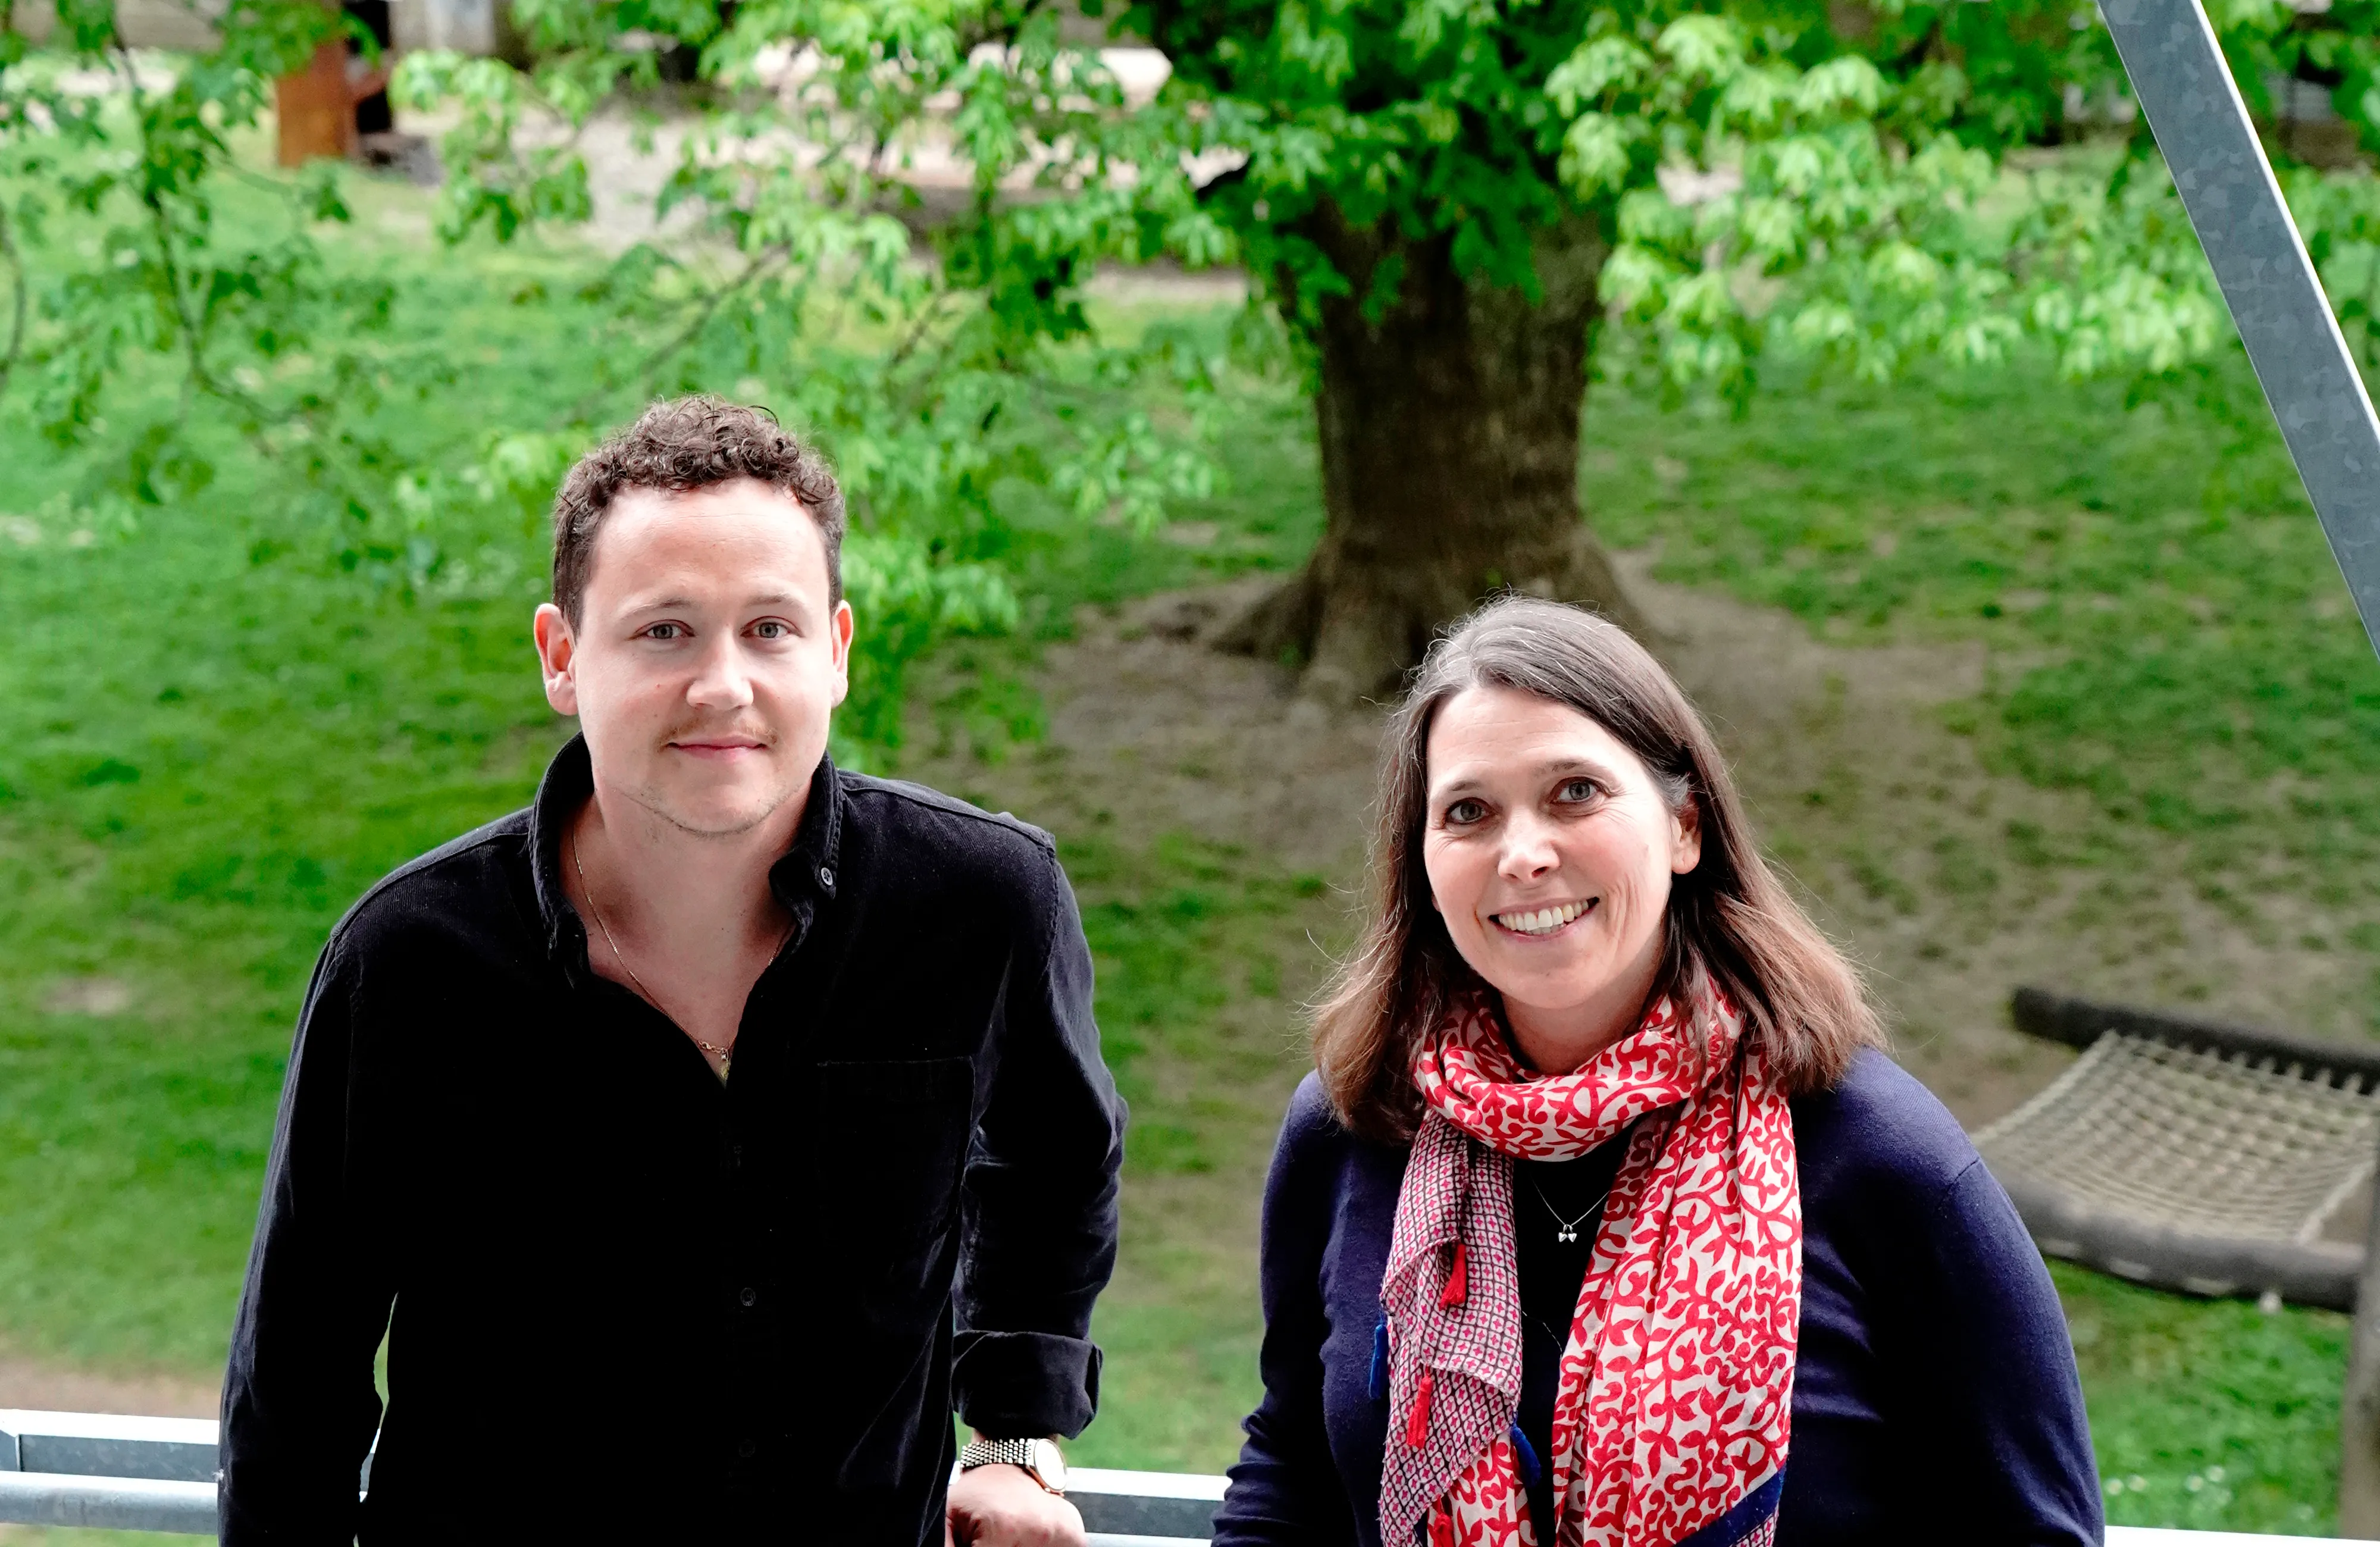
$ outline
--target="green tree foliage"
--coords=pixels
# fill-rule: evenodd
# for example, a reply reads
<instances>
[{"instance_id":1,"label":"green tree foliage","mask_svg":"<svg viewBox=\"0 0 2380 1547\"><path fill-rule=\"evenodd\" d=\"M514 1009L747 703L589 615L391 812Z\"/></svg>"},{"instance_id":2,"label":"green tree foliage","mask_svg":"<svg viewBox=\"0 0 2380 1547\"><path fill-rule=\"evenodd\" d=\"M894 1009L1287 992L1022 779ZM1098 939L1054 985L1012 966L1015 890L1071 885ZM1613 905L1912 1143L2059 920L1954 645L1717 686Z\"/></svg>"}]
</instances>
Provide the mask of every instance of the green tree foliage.
<instances>
[{"instance_id":1,"label":"green tree foliage","mask_svg":"<svg viewBox=\"0 0 2380 1547\"><path fill-rule=\"evenodd\" d=\"M370 426L380 402L453 387L456 368L392 336L387 283L323 245L346 213L330 175L268 177L237 164L229 144L265 110L270 83L341 25L306 0L239 0L210 55L144 65L120 43L107 0L67 0L52 53L0 29L0 383L65 444L108 427L127 450L108 498L157 506L212 476L201 420L297 471L284 520L355 570L407 587L466 576L470 521L534 522L559 466L652 393L768 383L782 414L832 448L852 492L854 589L875 616L853 722L864 742L890 744L905 663L948 632L1002 628L1016 614L990 532L1003 484L1049 489L1077 515L1147 524L1212 477L1198 409L1218 364L1169 329L1103 336L1084 291L1101 263L1244 264L1257 287L1243 342L1289 339L1326 383L1330 309L1388 318L1437 263L1476 311L1493 297L1535 306L1581 274L1624 328L1611 358L1682 391L1710 384L1743 401L1760 360L1781 341L1879 377L1929 353L1983 364L2036 337L2074 371L2180 380L2228 337L2218 300L2094 13L2070 0L1929 5L1848 0L1144 0L1100 20L1035 0L518 0L535 67L425 54L403 63L399 99L454 107L441 225L450 241L585 220L595 207L578 135L602 113L625 113L678 147L655 229L577 298L599 311L613 366L539 424L466 445L405 446ZM2253 106L2287 76L2316 80L2367 150L2380 120L2380 0L2341 0L2318 15L2270 0L2216 0L2216 22ZM2380 206L2368 176L2288 165L2286 183L2344 317L2370 357L2380 276ZM1111 38L1153 42L1172 67L1154 96L1128 93L1099 45ZM663 60L691 56L701 84L664 100ZM1183 408L1170 419L1132 406L1152 382ZM920 193L929 164L956 172L946 192Z\"/></svg>"},{"instance_id":2,"label":"green tree foliage","mask_svg":"<svg viewBox=\"0 0 2380 1547\"><path fill-rule=\"evenodd\" d=\"M539 528L562 469L595 438L656 394L745 388L832 446L851 498L846 587L865 616L838 750L863 762L898 743L906 668L942 638L1012 628L1020 608L996 553L995 491L1014 482L1050 489L1080 514L1150 525L1165 497L1211 486L1196 432L1213 362L1182 333L1160 328L1113 346L1089 338L1074 287L1026 283L994 305L911 258L907 230L881 211L791 196L745 209L719 197L724 171L689 167L663 202L710 207L679 251L638 246L569 298L604 335L603 370L561 393L540 422L501 424L465 443L393 434L383 407L470 386L434 330L391 327L396 287L334 232L350 219L331 167L271 177L239 162L233 140L264 118L273 79L342 30L336 14L301 0L245 0L225 18L216 54L168 62L123 46L110 6L67 11L52 51L0 31L0 381L58 445L126 448L84 499L130 526L212 481L223 455L254 457L280 466L283 507L254 513L261 556L300 551L400 590L537 590L508 554ZM419 60L415 79L468 104L460 140L500 149L447 189L445 233L459 242L481 226L508 240L531 223L582 218L590 209L585 169L567 151L511 148L523 115L560 102L585 117L601 85L637 79L634 57L613 81L565 53L530 80L492 61ZM1181 422L1161 426L1134 405L1152 375L1183 405Z\"/></svg>"},{"instance_id":3,"label":"green tree foliage","mask_svg":"<svg viewBox=\"0 0 2380 1547\"><path fill-rule=\"evenodd\" d=\"M1493 491L1560 459L1555 447L1467 460L1391 434L1417 485L1453 492L1452 502L1396 513L1359 474L1383 446L1333 444L1334 426L1394 418L1395 359L1363 354L1328 319L1351 308L1377 333L1462 305L1473 359L1409 363L1442 384L1419 419L1480 403L1459 445L1572 434L1562 413L1525 430L1481 383L1505 364L1491 334L1597 327L1569 298L1582 280L1628 326L1620 353L1675 392L1708 384L1744 403L1759 359L1779 339L1875 378L1931 354L1985 365L2035 339L2072 372L2208 382L2192 368L2229 338L2220 302L2095 13L2072 0L1932 5L1851 0L1136 0L1111 17L1111 37L1151 42L1172 67L1153 100L1126 99L1079 18L1039 0L875 3L524 0L546 61L527 82L485 66L421 67L415 90L437 95L442 67L477 71L449 210L504 227L576 198L569 153L551 141L524 159L508 129L524 92L574 126L651 67L662 40L698 52L715 106L669 192L744 262L840 274L809 253L850 249L865 224L917 201L910 178L920 158L945 153L969 173L966 199L934 228L938 266L908 282L966 304L982 346L1007 360L1085 331L1079 286L1101 262L1241 262L1255 278L1262 322L1283 328L1315 367L1330 525L1303 592L1247 625L1244 643L1327 658L1332 614L1378 613L1350 672L1358 690L1394 672L1431 624L1484 590L1523 579L1598 601L1599 564L1519 553L1532 524L1576 530L1576 511L1560 506L1517 521ZM2216 0L2216 22L2252 107L2271 117L2277 81L2314 80L2366 150L2380 116L2374 0L2302 12L2278 0ZM2376 201L2370 177L2288 165L2289 188L2348 320L2370 356ZM1389 594L1407 570L1419 552L1453 570L1416 597ZM1541 394L1543 361L1500 384L1516 402ZM1545 308L1534 324L1497 297ZM1489 548L1460 552L1466 528Z\"/></svg>"}]
</instances>

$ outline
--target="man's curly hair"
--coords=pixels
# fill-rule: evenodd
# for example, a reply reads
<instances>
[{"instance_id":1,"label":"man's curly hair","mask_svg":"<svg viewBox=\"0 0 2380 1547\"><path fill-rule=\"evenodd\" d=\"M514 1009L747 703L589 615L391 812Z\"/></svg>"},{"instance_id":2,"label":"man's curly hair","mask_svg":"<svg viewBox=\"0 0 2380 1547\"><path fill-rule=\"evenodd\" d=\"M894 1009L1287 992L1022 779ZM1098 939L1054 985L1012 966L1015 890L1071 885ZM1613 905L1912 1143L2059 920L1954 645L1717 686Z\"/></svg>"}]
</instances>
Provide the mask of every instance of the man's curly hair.
<instances>
[{"instance_id":1,"label":"man's curly hair","mask_svg":"<svg viewBox=\"0 0 2380 1547\"><path fill-rule=\"evenodd\" d=\"M783 428L769 412L703 395L654 403L635 423L582 457L565 476L553 506L552 599L575 629L581 621L584 593L592 571L594 542L613 502L624 490L643 489L681 494L738 479L753 479L792 497L815 522L825 549L832 607L843 599L840 553L846 524L844 499L833 473L822 455Z\"/></svg>"}]
</instances>

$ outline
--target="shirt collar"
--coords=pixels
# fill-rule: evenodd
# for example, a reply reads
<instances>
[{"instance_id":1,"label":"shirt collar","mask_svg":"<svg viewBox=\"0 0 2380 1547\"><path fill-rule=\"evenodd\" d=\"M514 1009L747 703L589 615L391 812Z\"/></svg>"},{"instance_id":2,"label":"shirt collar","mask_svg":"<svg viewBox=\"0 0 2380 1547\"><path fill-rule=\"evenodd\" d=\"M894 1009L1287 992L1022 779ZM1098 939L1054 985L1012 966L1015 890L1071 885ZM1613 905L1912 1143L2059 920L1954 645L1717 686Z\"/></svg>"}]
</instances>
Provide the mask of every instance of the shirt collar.
<instances>
[{"instance_id":1,"label":"shirt collar","mask_svg":"<svg viewBox=\"0 0 2380 1547\"><path fill-rule=\"evenodd\" d=\"M549 951L568 960L584 961L585 928L564 888L562 840L571 819L593 792L591 761L583 736L575 734L556 753L542 778L529 815L534 892ZM830 755L822 755L813 774L803 818L787 850L770 870L771 892L796 919L795 933L806 932L817 898L833 899L842 879L838 870L844 807L842 785Z\"/></svg>"}]
</instances>

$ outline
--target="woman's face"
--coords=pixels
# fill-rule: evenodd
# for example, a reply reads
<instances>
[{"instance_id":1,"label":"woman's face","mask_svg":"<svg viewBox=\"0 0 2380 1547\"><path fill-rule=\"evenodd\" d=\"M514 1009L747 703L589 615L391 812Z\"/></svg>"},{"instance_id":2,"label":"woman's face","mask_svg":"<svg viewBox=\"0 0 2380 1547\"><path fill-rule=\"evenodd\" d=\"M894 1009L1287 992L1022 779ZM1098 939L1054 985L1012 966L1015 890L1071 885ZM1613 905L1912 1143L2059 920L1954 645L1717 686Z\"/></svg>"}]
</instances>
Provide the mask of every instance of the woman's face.
<instances>
[{"instance_id":1,"label":"woman's face","mask_svg":"<svg viewBox=\"0 0 2380 1547\"><path fill-rule=\"evenodd\" d=\"M1673 814L1645 766L1604 727L1565 705L1510 688L1479 686L1448 700L1435 717L1426 746L1427 802L1423 849L1433 900L1459 953L1500 995L1524 1055L1540 1072L1567 1071L1632 1029L1658 969L1671 877L1692 871L1699 858L1698 815L1692 804Z\"/></svg>"}]
</instances>

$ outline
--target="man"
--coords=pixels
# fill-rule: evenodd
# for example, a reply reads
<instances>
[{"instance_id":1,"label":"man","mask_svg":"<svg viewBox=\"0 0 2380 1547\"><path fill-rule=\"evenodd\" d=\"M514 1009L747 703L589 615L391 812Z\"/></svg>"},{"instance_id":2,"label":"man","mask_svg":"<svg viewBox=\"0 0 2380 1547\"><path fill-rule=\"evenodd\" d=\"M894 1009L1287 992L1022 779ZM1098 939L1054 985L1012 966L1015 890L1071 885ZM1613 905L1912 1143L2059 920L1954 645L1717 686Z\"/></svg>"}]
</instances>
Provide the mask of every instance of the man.
<instances>
[{"instance_id":1,"label":"man","mask_svg":"<svg viewBox=\"0 0 2380 1547\"><path fill-rule=\"evenodd\" d=\"M556 503L553 598L534 622L549 702L581 726L548 769L535 804L410 863L374 887L334 931L307 996L285 1090L224 1398L222 1541L249 1544L603 1541L940 1544L1034 1547L1083 1541L1050 1437L1076 1434L1094 1412L1099 1361L1087 1322L1113 1262L1123 1108L1099 1054L1087 944L1049 836L922 788L840 772L826 756L831 711L844 698L854 616L840 590L841 498L828 468L763 415L700 397L659 406L573 469ZM977 1431L953 1485L953 1409ZM372 1370L386 1333L385 1410Z\"/></svg>"}]
</instances>

